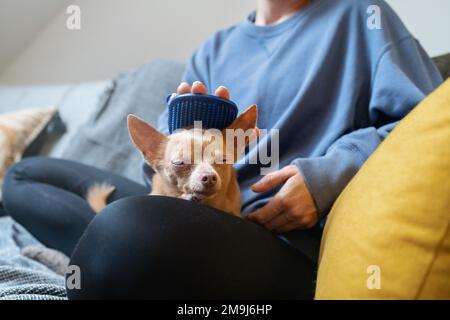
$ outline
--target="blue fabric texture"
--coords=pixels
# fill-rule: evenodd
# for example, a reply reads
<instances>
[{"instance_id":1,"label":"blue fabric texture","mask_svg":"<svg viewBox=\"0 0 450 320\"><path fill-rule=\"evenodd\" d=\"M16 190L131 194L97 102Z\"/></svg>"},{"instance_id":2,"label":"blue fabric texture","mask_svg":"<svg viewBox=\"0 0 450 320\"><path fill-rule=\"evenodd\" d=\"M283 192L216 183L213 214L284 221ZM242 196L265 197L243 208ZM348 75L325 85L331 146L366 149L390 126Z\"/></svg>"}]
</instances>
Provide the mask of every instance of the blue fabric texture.
<instances>
[{"instance_id":1,"label":"blue fabric texture","mask_svg":"<svg viewBox=\"0 0 450 320\"><path fill-rule=\"evenodd\" d=\"M412 36L392 9L383 0L313 0L308 6L279 24L268 26L258 26L253 23L254 12L240 24L214 34L194 53L187 66L183 80L191 83L197 80L203 81L211 92L221 85L228 87L240 111L255 103L259 106L258 128L263 129L279 129L279 145L280 167L294 163L301 171L312 194L321 218L329 211L336 198L370 155L401 119L442 82L439 72L418 41ZM236 165L242 192L243 212L249 212L265 204L277 190L260 195L252 192L249 186L261 178L259 166L246 164L242 162ZM381 29L368 28L368 8L374 4L380 8ZM161 131L167 131L167 114L163 114L159 121Z\"/></svg>"},{"instance_id":2,"label":"blue fabric texture","mask_svg":"<svg viewBox=\"0 0 450 320\"><path fill-rule=\"evenodd\" d=\"M36 239L21 226L9 217L0 217L0 300L62 300L66 299L65 280L63 276L57 274L40 263L21 255L20 250L29 245L41 245Z\"/></svg>"}]
</instances>

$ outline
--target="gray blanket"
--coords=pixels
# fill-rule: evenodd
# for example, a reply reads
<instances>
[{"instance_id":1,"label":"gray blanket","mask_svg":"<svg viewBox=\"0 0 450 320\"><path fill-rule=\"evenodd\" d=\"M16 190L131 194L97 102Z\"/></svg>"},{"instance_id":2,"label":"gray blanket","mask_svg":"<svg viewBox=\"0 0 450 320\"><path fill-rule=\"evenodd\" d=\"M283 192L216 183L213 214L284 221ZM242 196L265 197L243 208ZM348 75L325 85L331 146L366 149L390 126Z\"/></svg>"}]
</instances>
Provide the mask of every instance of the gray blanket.
<instances>
[{"instance_id":1,"label":"gray blanket","mask_svg":"<svg viewBox=\"0 0 450 320\"><path fill-rule=\"evenodd\" d=\"M21 226L15 222L9 217L0 217L0 300L59 300L66 299L66 293L64 283L64 277L59 275L37 262L21 255L20 250L26 246L40 244L37 240Z\"/></svg>"},{"instance_id":2,"label":"gray blanket","mask_svg":"<svg viewBox=\"0 0 450 320\"><path fill-rule=\"evenodd\" d=\"M138 69L130 71L120 75L113 80L113 86L103 94L97 113L91 115L88 123L84 125L78 133L72 136L67 144L69 148L61 151L61 157L78 161L104 169L143 183L140 173L142 159L139 153L130 142L126 125L126 116L131 113L135 114L155 125L158 117L165 107L165 96L174 91L180 80L183 69L183 64L166 60L156 60ZM64 277L60 276L43 265L20 254L21 249L26 246L39 243L22 227L8 217L2 217L0 221L0 299L19 300L24 299L31 300L65 299Z\"/></svg>"},{"instance_id":3,"label":"gray blanket","mask_svg":"<svg viewBox=\"0 0 450 320\"><path fill-rule=\"evenodd\" d=\"M180 81L184 67L184 64L168 60L155 60L138 69L120 75L114 79L112 88L106 92L101 100L102 107L97 108L98 112L92 116L88 123L83 126L78 134L68 143L70 147L61 154L63 158L70 159L101 168L126 177L140 183L144 183L140 172L142 157L132 144L129 137L126 124L126 118L128 114L134 114L155 125L158 117L166 107L165 102L166 96L175 90Z\"/></svg>"}]
</instances>

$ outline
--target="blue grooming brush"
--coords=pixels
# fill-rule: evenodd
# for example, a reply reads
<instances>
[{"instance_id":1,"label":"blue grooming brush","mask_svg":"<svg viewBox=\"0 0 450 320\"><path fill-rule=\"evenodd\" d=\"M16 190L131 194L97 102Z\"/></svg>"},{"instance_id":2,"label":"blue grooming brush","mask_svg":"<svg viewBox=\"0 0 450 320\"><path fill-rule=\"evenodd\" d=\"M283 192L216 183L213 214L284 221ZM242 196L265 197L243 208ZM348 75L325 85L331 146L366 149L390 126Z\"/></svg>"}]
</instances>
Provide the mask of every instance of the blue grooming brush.
<instances>
[{"instance_id":1,"label":"blue grooming brush","mask_svg":"<svg viewBox=\"0 0 450 320\"><path fill-rule=\"evenodd\" d=\"M168 124L169 132L172 133L177 129L189 127L194 125L194 121L202 121L202 128L206 129L211 128L222 130L229 126L236 118L238 113L238 108L234 102L213 95L203 94L184 94L175 96L171 101L170 99L171 95L168 96L166 101L168 105Z\"/></svg>"}]
</instances>

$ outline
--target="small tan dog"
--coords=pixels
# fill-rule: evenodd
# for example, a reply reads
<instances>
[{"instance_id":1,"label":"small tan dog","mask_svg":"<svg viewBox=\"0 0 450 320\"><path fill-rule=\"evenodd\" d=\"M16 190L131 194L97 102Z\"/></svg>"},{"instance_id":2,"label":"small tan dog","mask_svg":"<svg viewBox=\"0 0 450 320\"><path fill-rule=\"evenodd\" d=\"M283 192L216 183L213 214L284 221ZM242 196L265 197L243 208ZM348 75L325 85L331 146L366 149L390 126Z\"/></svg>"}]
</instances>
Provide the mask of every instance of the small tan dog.
<instances>
[{"instance_id":1,"label":"small tan dog","mask_svg":"<svg viewBox=\"0 0 450 320\"><path fill-rule=\"evenodd\" d=\"M196 128L178 130L168 137L158 131L144 121L133 115L128 115L128 128L131 140L143 156L145 160L155 171L152 182L152 190L151 195L161 195L175 197L198 202L238 216L240 215L240 190L232 164L242 152L235 141L231 144L232 148L227 145L225 130L221 135L222 143L214 143L215 139L207 134L203 134L205 130L198 132ZM253 105L245 111L227 128L232 130L241 129L245 132L251 133L245 141L244 146L257 137L258 131L256 126L257 116L257 105ZM89 189L86 198L93 209L98 212L106 206L106 200L110 193L114 191L114 186L103 184L96 184ZM202 154L197 160L194 150L201 150ZM205 149L210 149L205 154ZM232 162L228 161L231 156Z\"/></svg>"}]
</instances>

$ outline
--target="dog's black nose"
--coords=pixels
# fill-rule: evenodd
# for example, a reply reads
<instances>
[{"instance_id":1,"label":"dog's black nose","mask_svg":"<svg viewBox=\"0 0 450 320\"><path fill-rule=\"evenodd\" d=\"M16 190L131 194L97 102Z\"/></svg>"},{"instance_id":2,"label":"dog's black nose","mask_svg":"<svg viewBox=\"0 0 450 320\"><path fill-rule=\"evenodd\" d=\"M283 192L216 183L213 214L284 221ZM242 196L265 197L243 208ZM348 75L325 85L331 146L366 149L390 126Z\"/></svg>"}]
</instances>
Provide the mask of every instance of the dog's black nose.
<instances>
[{"instance_id":1,"label":"dog's black nose","mask_svg":"<svg viewBox=\"0 0 450 320\"><path fill-rule=\"evenodd\" d=\"M207 187L211 187L215 185L217 181L217 175L214 173L205 173L201 175L200 180L203 186Z\"/></svg>"}]
</instances>

